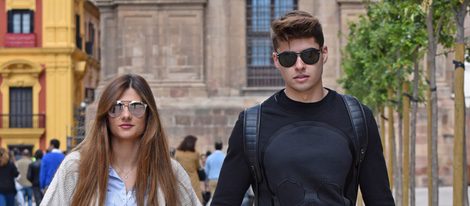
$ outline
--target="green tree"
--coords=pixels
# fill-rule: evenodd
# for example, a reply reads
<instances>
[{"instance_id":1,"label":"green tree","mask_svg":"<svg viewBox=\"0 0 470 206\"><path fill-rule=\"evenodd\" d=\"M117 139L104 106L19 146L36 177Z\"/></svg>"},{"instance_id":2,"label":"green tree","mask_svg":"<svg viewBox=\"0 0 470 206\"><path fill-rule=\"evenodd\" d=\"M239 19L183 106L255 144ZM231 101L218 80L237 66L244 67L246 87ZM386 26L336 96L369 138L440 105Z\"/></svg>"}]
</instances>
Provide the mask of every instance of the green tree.
<instances>
[{"instance_id":1,"label":"green tree","mask_svg":"<svg viewBox=\"0 0 470 206\"><path fill-rule=\"evenodd\" d=\"M345 75L339 81L348 93L355 95L376 111L385 106L390 106L401 112L402 85L408 84L410 76L414 71L418 81L419 70L412 70L417 58L422 57L422 49L426 42L426 36L424 20L424 15L417 1L383 1L368 5L367 16L361 17L357 24L351 24L348 42L343 52L342 67ZM396 157L392 129L389 136L390 158ZM397 94L393 99L387 100L387 89ZM406 193L403 202L408 204L408 183L404 184ZM401 187L396 186L397 202L401 197ZM391 121L393 113L389 113L389 124L394 125ZM418 91L418 84L413 84L413 91ZM392 163L389 167L397 168L398 164ZM405 130L410 125L404 124ZM393 169L394 173L401 170ZM414 152L414 142L411 147ZM409 176L414 180L414 174ZM408 161L410 156L405 155ZM409 116L409 111L404 114ZM408 140L404 144L409 145ZM414 160L414 155L410 158ZM398 185L401 181L396 181ZM410 99L419 99L415 97ZM416 107L413 112L416 113Z\"/></svg>"},{"instance_id":2,"label":"green tree","mask_svg":"<svg viewBox=\"0 0 470 206\"><path fill-rule=\"evenodd\" d=\"M452 24L452 16L447 13L451 10L451 5L448 0L425 0L423 3L423 8L426 13L426 23L428 38L428 47L426 60L427 70L427 75L426 80L429 85L427 93L427 98L426 102L428 127L428 178L428 201L429 205L436 206L438 205L438 155L437 151L438 125L438 112L437 97L436 74L436 57L438 42L446 48L450 47L452 40L452 34L455 26Z\"/></svg>"}]
</instances>

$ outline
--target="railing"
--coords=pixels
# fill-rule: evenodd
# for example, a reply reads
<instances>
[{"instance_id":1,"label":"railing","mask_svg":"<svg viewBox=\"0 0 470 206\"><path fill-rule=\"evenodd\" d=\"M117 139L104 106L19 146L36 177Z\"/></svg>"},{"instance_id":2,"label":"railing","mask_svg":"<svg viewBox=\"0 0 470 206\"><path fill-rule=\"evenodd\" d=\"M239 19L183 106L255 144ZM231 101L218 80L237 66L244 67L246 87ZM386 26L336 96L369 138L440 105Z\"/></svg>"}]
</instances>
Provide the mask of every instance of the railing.
<instances>
[{"instance_id":1,"label":"railing","mask_svg":"<svg viewBox=\"0 0 470 206\"><path fill-rule=\"evenodd\" d=\"M250 87L278 87L284 85L284 82L281 76L275 67L273 65L272 67L268 66L262 67L264 66L255 67L253 66L248 68L247 79L247 86Z\"/></svg>"},{"instance_id":2,"label":"railing","mask_svg":"<svg viewBox=\"0 0 470 206\"><path fill-rule=\"evenodd\" d=\"M45 114L0 114L1 115L0 122L0 128L45 128L46 124Z\"/></svg>"}]
</instances>

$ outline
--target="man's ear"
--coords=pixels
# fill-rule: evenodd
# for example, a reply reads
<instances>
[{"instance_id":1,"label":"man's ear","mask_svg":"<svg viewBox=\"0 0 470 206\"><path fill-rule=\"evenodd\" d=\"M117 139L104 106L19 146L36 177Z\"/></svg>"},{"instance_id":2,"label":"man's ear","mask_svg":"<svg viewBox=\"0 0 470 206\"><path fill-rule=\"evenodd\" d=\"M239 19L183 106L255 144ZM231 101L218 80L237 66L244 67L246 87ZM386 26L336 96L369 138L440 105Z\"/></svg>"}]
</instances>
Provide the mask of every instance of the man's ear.
<instances>
[{"instance_id":1,"label":"man's ear","mask_svg":"<svg viewBox=\"0 0 470 206\"><path fill-rule=\"evenodd\" d=\"M323 46L321 51L323 55L321 56L323 56L322 61L323 59L323 63L324 65L327 61L328 57L328 48L327 46Z\"/></svg>"},{"instance_id":2,"label":"man's ear","mask_svg":"<svg viewBox=\"0 0 470 206\"><path fill-rule=\"evenodd\" d=\"M279 63L278 62L278 57L276 53L277 52L272 52L272 57L274 64L275 67L279 69L280 67Z\"/></svg>"}]
</instances>

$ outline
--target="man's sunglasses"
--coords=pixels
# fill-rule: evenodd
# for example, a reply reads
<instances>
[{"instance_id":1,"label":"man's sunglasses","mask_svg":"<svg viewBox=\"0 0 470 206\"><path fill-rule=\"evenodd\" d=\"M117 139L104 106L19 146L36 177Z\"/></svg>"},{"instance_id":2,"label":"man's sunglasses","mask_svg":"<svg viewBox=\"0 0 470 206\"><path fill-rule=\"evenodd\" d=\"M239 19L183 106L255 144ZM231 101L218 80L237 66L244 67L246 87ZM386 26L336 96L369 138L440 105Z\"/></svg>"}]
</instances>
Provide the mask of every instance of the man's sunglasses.
<instances>
[{"instance_id":1,"label":"man's sunglasses","mask_svg":"<svg viewBox=\"0 0 470 206\"><path fill-rule=\"evenodd\" d=\"M315 48L309 48L297 53L298 52L289 51L285 51L281 53L277 53L277 56L280 64L284 67L289 67L293 66L296 62L297 61L297 57L300 56L300 57L305 64L312 65L318 62L320 57L320 50Z\"/></svg>"},{"instance_id":2,"label":"man's sunglasses","mask_svg":"<svg viewBox=\"0 0 470 206\"><path fill-rule=\"evenodd\" d=\"M118 100L111 108L108 112L109 116L114 118L120 116L124 109L124 107L127 107L129 112L135 117L139 118L144 116L145 112L146 112L147 104L144 103L139 101L124 101Z\"/></svg>"}]
</instances>

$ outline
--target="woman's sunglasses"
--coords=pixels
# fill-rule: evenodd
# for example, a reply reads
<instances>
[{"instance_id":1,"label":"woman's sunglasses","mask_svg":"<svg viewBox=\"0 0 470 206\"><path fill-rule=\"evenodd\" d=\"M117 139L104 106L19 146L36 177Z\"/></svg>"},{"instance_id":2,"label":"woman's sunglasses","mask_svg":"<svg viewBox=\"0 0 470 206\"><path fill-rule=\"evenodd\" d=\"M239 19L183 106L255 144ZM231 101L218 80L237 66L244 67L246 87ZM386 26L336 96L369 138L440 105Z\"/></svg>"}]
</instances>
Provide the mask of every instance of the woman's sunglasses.
<instances>
[{"instance_id":1,"label":"woman's sunglasses","mask_svg":"<svg viewBox=\"0 0 470 206\"><path fill-rule=\"evenodd\" d=\"M124 107L127 107L129 112L135 117L139 117L137 118L143 117L146 111L147 106L148 105L144 103L139 101L124 101L118 100L111 108L108 112L109 116L114 118L120 116L120 115L124 109Z\"/></svg>"},{"instance_id":2,"label":"woman's sunglasses","mask_svg":"<svg viewBox=\"0 0 470 206\"><path fill-rule=\"evenodd\" d=\"M284 67L289 67L293 66L296 62L297 61L297 57L300 56L300 57L305 64L312 65L318 62L320 57L320 50L315 48L309 48L297 53L298 52L289 51L285 51L281 53L277 53L277 56L280 64Z\"/></svg>"}]
</instances>

